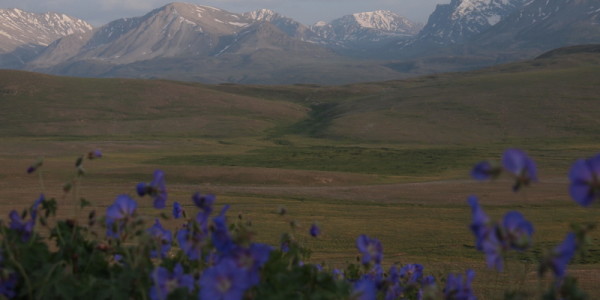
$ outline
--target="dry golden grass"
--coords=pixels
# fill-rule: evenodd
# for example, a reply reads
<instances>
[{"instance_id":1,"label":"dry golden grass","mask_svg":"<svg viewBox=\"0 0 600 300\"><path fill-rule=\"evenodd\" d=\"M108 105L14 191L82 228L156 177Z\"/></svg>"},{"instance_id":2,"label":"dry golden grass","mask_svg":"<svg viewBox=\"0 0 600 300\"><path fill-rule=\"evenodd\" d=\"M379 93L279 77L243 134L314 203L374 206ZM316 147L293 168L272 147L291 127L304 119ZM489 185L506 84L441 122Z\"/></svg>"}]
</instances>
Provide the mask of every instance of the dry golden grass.
<instances>
[{"instance_id":1,"label":"dry golden grass","mask_svg":"<svg viewBox=\"0 0 600 300\"><path fill-rule=\"evenodd\" d=\"M522 289L538 294L540 284L545 287L548 279L539 284L535 272L535 257L529 254L531 261L521 262L522 256L514 255L508 259L508 272L498 273L485 267L483 255L474 249L474 239L468 228L471 213L465 201L469 194L477 194L489 215L498 220L508 210L518 209L534 224L536 249L551 248L562 240L571 222L597 221L600 214L599 206L583 210L566 195L568 181L556 168L541 168L541 181L517 194L511 191L511 182L507 179L483 183L470 180L466 172L417 178L415 183L405 176L381 176L352 173L266 168L201 166L160 166L143 163L149 159L169 153L173 147L185 151L220 145L211 140L193 140L182 143L147 141L64 141L17 138L8 138L0 146L0 216L7 216L8 210L29 206L41 191L37 174L25 174L25 168L44 152L47 158L42 169L45 195L59 200L59 217L72 217L76 213L74 191L67 195L62 192L62 185L73 177L75 157L93 147L101 147L105 153L104 159L84 162L88 175L83 178L78 193L94 204L78 214L83 223L88 209L95 209L102 215L106 207L121 193L133 195L136 182L151 180L152 171L156 168L164 168L169 191L169 202L180 201L190 213L194 211L190 198L194 191L217 194L218 205L232 204L229 216L233 220L240 214L244 221L251 221L258 241L277 244L282 233L291 231L288 223L293 220L300 224L294 235L313 250L313 262L339 267L355 260L357 253L353 242L358 235L367 234L383 241L386 263L423 263L430 274L441 276L450 272L464 272L468 267L477 271L475 285L481 299L500 299L499 293L507 289ZM569 272L580 277L582 287L592 295L600 295L596 281L600 275L600 260L589 263L572 265ZM140 198L140 211L150 219L157 215L149 199ZM310 238L306 232L314 221L323 228L323 235L316 239ZM596 244L593 249L597 252L600 233L594 232L592 236ZM237 151L221 144L222 149L209 151L228 151L234 155ZM276 212L281 207L285 207L289 214L280 217Z\"/></svg>"}]
</instances>

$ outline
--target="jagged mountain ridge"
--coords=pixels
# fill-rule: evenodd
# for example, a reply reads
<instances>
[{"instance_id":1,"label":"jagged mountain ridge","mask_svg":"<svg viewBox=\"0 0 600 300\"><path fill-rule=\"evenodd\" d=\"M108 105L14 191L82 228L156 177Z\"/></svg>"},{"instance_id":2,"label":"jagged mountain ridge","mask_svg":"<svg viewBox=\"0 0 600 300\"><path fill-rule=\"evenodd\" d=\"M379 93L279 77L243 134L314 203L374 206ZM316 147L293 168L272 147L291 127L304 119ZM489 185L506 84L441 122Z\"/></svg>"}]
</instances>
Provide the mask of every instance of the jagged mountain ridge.
<instances>
[{"instance_id":1,"label":"jagged mountain ridge","mask_svg":"<svg viewBox=\"0 0 600 300\"><path fill-rule=\"evenodd\" d=\"M26 69L63 75L92 76L158 77L209 82L274 83L340 83L381 80L439 72L466 70L503 62L535 56L546 50L553 40L552 48L580 43L600 43L597 0L451 0L450 4L439 5L422 32L414 37L420 26L388 11L378 11L348 15L328 23L320 22L310 27L266 9L240 14L228 12L217 8L184 3L172 3L152 11L141 17L120 19L92 31L79 31L53 42L39 54L31 52L29 57L22 55L14 65L20 68L27 62ZM438 31L437 37L445 37L442 41L427 37L428 28L440 28L441 20L449 21L447 31ZM0 67L7 67L6 57L11 54L0 55ZM367 58L380 60L367 63L357 62L354 58ZM387 63L384 59L400 59L403 61Z\"/></svg>"},{"instance_id":2,"label":"jagged mountain ridge","mask_svg":"<svg viewBox=\"0 0 600 300\"><path fill-rule=\"evenodd\" d=\"M450 4L438 4L435 10L431 15L426 25L417 37L417 41L422 42L440 45L449 45L462 43L467 41L495 25L505 18L532 0L451 0Z\"/></svg>"},{"instance_id":3,"label":"jagged mountain ridge","mask_svg":"<svg viewBox=\"0 0 600 300\"><path fill-rule=\"evenodd\" d=\"M22 68L25 63L38 55L44 48L57 39L72 34L90 32L93 28L90 24L80 19L63 14L55 13L48 13L40 14L23 11L19 9L0 9L0 67L9 68Z\"/></svg>"},{"instance_id":4,"label":"jagged mountain ridge","mask_svg":"<svg viewBox=\"0 0 600 300\"><path fill-rule=\"evenodd\" d=\"M6 53L25 45L38 46L46 46L59 38L75 33L83 33L91 31L93 28L90 24L80 19L69 16L65 14L53 13L48 13L40 14L23 11L19 9L0 9L0 53Z\"/></svg>"},{"instance_id":5,"label":"jagged mountain ridge","mask_svg":"<svg viewBox=\"0 0 600 300\"><path fill-rule=\"evenodd\" d=\"M268 9L261 9L254 11L241 14L245 17L251 20L259 22L269 22L275 26L283 32L292 37L300 39L304 41L314 41L318 39L318 36L307 26L291 18L286 17L278 13Z\"/></svg>"},{"instance_id":6,"label":"jagged mountain ridge","mask_svg":"<svg viewBox=\"0 0 600 300\"><path fill-rule=\"evenodd\" d=\"M90 35L82 36L70 36L60 40L52 45L38 58L29 65L35 68L44 67L66 62L56 58L63 57L71 61L96 60L104 60L114 64L123 64L163 57L209 55L219 51L220 45L227 41L222 41L220 37L232 35L250 25L248 21L237 15L215 8L182 3L174 3L152 11L142 17L117 20L99 28ZM76 53L66 56L60 51L64 48ZM61 47L65 42L71 47ZM77 43L77 50L73 45Z\"/></svg>"},{"instance_id":7,"label":"jagged mountain ridge","mask_svg":"<svg viewBox=\"0 0 600 300\"><path fill-rule=\"evenodd\" d=\"M181 3L172 3L151 12L141 17L117 20L97 29L90 34L72 35L56 41L27 66L28 70L64 75L77 76L167 78L208 82L281 83L313 82L327 78L328 82L344 83L356 69L362 69L365 75L356 74L351 77L367 80L372 75L379 80L397 78L398 74L392 70L381 66L362 65L344 58L330 50L312 42L304 41L283 30L295 24L290 19L265 12L261 15L241 15L214 8ZM295 32L301 32L302 27L297 26ZM261 19L268 17L270 21Z\"/></svg>"},{"instance_id":8,"label":"jagged mountain ridge","mask_svg":"<svg viewBox=\"0 0 600 300\"><path fill-rule=\"evenodd\" d=\"M392 12L381 10L378 11L357 13L336 19L329 23L321 21L316 23L310 27L321 39L322 43L344 47L350 47L359 43L373 43L384 42L393 39L409 37L416 35L421 29L422 25Z\"/></svg>"},{"instance_id":9,"label":"jagged mountain ridge","mask_svg":"<svg viewBox=\"0 0 600 300\"><path fill-rule=\"evenodd\" d=\"M538 52L560 47L582 44L600 43L600 2L595 0L532 0L526 5L507 17L501 22L475 38L472 43L480 47L495 48L501 46L507 51L518 49L532 49Z\"/></svg>"}]
</instances>

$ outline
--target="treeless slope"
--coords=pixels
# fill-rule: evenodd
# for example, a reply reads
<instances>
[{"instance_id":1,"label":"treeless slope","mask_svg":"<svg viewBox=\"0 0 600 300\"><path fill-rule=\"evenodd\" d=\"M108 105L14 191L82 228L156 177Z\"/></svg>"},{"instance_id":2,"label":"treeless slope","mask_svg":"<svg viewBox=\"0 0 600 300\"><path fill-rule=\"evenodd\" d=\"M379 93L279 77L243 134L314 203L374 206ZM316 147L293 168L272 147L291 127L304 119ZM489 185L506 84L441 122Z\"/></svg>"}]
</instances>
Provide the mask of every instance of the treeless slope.
<instances>
[{"instance_id":1,"label":"treeless slope","mask_svg":"<svg viewBox=\"0 0 600 300\"><path fill-rule=\"evenodd\" d=\"M108 79L94 79L59 77L23 72L1 70L0 75L0 135L59 135L63 136L76 135L142 135L146 136L161 135L192 136L234 136L261 135L264 130L302 118L307 110L301 106L287 102L267 100L245 96L235 95L209 89L201 85L166 81Z\"/></svg>"}]
</instances>

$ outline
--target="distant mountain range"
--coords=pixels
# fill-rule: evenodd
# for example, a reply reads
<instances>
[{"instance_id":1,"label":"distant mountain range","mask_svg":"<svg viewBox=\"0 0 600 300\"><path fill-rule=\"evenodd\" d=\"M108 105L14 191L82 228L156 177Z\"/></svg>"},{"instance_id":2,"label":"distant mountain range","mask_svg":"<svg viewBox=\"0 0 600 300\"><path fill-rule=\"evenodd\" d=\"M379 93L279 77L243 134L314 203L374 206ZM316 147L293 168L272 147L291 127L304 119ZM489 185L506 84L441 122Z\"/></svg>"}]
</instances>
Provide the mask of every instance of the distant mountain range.
<instances>
[{"instance_id":1,"label":"distant mountain range","mask_svg":"<svg viewBox=\"0 0 600 300\"><path fill-rule=\"evenodd\" d=\"M52 13L38 14L27 12L17 9L10 9L6 10L0 9L0 67L19 67L34 57L47 46L58 39L72 34L89 32L93 29L92 26L83 20L71 17L64 14Z\"/></svg>"},{"instance_id":2,"label":"distant mountain range","mask_svg":"<svg viewBox=\"0 0 600 300\"><path fill-rule=\"evenodd\" d=\"M238 14L212 7L183 3L171 3L140 17L116 20L96 29L84 21L61 14L34 14L14 9L0 10L0 68L24 69L62 75L101 77L165 78L213 83L227 82L273 84L303 83L338 84L362 81L375 81L401 78L429 73L470 69L534 56L552 48L589 43L600 43L600 3L596 0L453 0L448 4L438 5L426 24L422 25L388 11L363 12L341 17L328 23L321 22L308 26L267 9Z\"/></svg>"}]
</instances>

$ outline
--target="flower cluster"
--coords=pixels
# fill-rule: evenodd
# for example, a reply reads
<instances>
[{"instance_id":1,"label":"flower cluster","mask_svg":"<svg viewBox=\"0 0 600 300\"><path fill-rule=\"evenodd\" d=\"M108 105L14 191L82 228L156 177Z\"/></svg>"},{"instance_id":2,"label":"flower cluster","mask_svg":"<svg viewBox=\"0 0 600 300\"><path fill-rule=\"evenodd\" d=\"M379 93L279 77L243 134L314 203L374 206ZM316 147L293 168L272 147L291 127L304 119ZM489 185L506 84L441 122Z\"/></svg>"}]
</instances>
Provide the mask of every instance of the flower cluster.
<instances>
[{"instance_id":1,"label":"flower cluster","mask_svg":"<svg viewBox=\"0 0 600 300\"><path fill-rule=\"evenodd\" d=\"M476 239L476 248L486 254L487 263L489 267L494 267L498 270L503 270L503 254L510 249L521 251L526 250L532 244L532 236L534 231L533 226L520 212L512 211L506 213L501 223L495 223L487 216L479 204L477 197L471 196L468 200L472 210L472 222L470 227Z\"/></svg>"},{"instance_id":2,"label":"flower cluster","mask_svg":"<svg viewBox=\"0 0 600 300\"><path fill-rule=\"evenodd\" d=\"M381 298L386 300L401 299L421 299L425 298L430 299L436 294L437 290L436 282L433 276L424 276L423 271L424 267L420 264L408 264L399 268L397 265L392 265L386 274L382 265L383 253L383 248L380 241L362 234L357 238L356 243L357 248L361 255L361 262L363 266L367 271L354 282L353 287L353 295L359 299L377 299Z\"/></svg>"},{"instance_id":3,"label":"flower cluster","mask_svg":"<svg viewBox=\"0 0 600 300\"><path fill-rule=\"evenodd\" d=\"M471 210L472 220L470 228L475 237L476 249L485 253L488 266L502 271L504 262L504 255L510 248L521 252L527 249L532 245L533 226L519 211L511 211L505 214L501 223L493 222L485 213L479 204L477 197L471 196L468 200ZM540 277L549 270L553 273L555 280L555 285L551 287L546 297L553 299L560 293L559 297L566 299L572 297L579 299L583 294L576 286L576 281L571 278L566 278L566 270L569 263L578 251L582 251L580 245L587 234L587 229L577 233L569 232L561 244L546 253L539 266ZM522 186L526 186L533 181L537 181L537 172L535 162L526 155L524 151L517 149L509 149L504 152L502 159L502 167L495 167L492 163L485 161L476 164L471 172L471 176L479 181L494 178L505 170L511 173L515 179L513 190L518 191ZM590 206L600 195L600 153L590 158L577 160L572 166L568 175L570 181L569 192L574 201L585 207ZM470 282L471 275L467 274L467 281Z\"/></svg>"},{"instance_id":4,"label":"flower cluster","mask_svg":"<svg viewBox=\"0 0 600 300\"><path fill-rule=\"evenodd\" d=\"M239 215L237 224L228 219L229 204L216 208L216 197L211 194L194 193L188 203L173 202L172 215L160 212L153 218L142 217L138 205L144 198L136 200L127 194L118 195L112 204L107 207L103 222L96 222L96 213L93 209L88 216L88 227L80 226L75 219L45 221L50 216L56 216L56 201L42 195L27 209L20 214L14 210L10 212L8 227L0 221L0 298L111 299L225 299L230 300L253 299L363 299L367 300L428 299L469 300L476 299L472 285L475 277L473 269L436 278L424 274L424 266L418 263L385 266L383 246L380 240L363 234L357 237L355 244L359 254L358 264L350 264L344 269L327 270L327 266L309 264L310 254L295 238L297 222L290 221L294 234L283 234L278 248L252 241L252 231ZM495 221L486 214L475 195L467 198L471 209L471 222L469 227L475 238L475 248L484 253L487 266L502 271L508 251L526 251L532 247L534 227L519 211L507 211L499 221ZM555 279L547 299L565 298L582 294L567 273L567 266L582 247L588 228L568 233L562 243L546 251L539 268L540 276L550 271ZM508 149L503 154L500 166L488 161L478 163L470 173L477 181L495 178L507 171L515 180L512 190L517 191L538 179L535 162L520 149ZM582 206L591 206L600 195L600 154L591 158L576 160L569 173L571 197ZM134 188L140 197L151 196L154 208L161 209L167 207L167 190L163 172L156 169L151 183L140 183ZM322 235L321 228L314 222L304 234L315 238ZM44 239L35 229L37 224L43 225L49 234ZM87 153L88 160L103 157L99 150ZM82 175L83 155L76 161L77 175ZM42 165L41 159L28 169L28 174L38 170ZM286 215L286 210L281 208L279 215ZM150 227L145 221L154 220Z\"/></svg>"}]
</instances>

